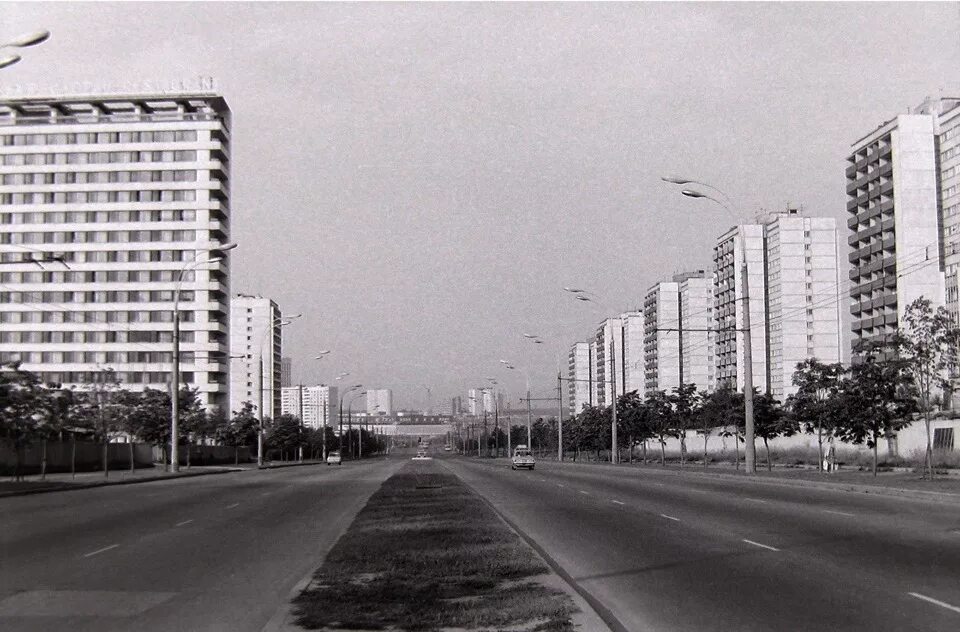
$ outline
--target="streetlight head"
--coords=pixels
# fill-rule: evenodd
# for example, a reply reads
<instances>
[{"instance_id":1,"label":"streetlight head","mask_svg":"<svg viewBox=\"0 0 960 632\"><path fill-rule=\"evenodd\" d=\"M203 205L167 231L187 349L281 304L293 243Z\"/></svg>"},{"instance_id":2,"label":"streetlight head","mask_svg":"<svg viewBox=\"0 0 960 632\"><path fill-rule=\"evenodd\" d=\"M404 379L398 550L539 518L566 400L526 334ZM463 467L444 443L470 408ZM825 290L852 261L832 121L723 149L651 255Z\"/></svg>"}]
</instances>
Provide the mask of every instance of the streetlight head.
<instances>
[{"instance_id":1,"label":"streetlight head","mask_svg":"<svg viewBox=\"0 0 960 632\"><path fill-rule=\"evenodd\" d=\"M498 361L502 364L507 365L511 364L509 362L503 359L501 359Z\"/></svg>"},{"instance_id":2,"label":"streetlight head","mask_svg":"<svg viewBox=\"0 0 960 632\"><path fill-rule=\"evenodd\" d=\"M590 298L583 295L578 295L574 298L577 300L588 302L592 301L591 300Z\"/></svg>"},{"instance_id":3,"label":"streetlight head","mask_svg":"<svg viewBox=\"0 0 960 632\"><path fill-rule=\"evenodd\" d=\"M292 320L296 319L301 318L303 314L301 313L282 317L286 320Z\"/></svg>"},{"instance_id":4,"label":"streetlight head","mask_svg":"<svg viewBox=\"0 0 960 632\"><path fill-rule=\"evenodd\" d=\"M11 54L0 58L0 68L8 67L20 61L21 61L21 57L15 54Z\"/></svg>"},{"instance_id":5,"label":"streetlight head","mask_svg":"<svg viewBox=\"0 0 960 632\"><path fill-rule=\"evenodd\" d=\"M230 242L225 244L218 246L209 250L210 252L219 253L225 252L237 248L238 244L235 242Z\"/></svg>"},{"instance_id":6,"label":"streetlight head","mask_svg":"<svg viewBox=\"0 0 960 632\"><path fill-rule=\"evenodd\" d=\"M205 263L209 264L218 263L224 260L224 257L220 256L216 256L218 257L213 257L207 260Z\"/></svg>"},{"instance_id":7,"label":"streetlight head","mask_svg":"<svg viewBox=\"0 0 960 632\"><path fill-rule=\"evenodd\" d=\"M319 354L315 356L315 359L322 359L331 352L329 351L331 350L323 350L317 353Z\"/></svg>"},{"instance_id":8,"label":"streetlight head","mask_svg":"<svg viewBox=\"0 0 960 632\"><path fill-rule=\"evenodd\" d=\"M47 40L51 35L48 30L39 30L37 31L25 34L7 43L6 46L22 48L37 45Z\"/></svg>"},{"instance_id":9,"label":"streetlight head","mask_svg":"<svg viewBox=\"0 0 960 632\"><path fill-rule=\"evenodd\" d=\"M538 338L538 336L534 334L523 333L522 335L527 338L530 339L534 339Z\"/></svg>"},{"instance_id":10,"label":"streetlight head","mask_svg":"<svg viewBox=\"0 0 960 632\"><path fill-rule=\"evenodd\" d=\"M353 387L354 388L362 388L363 385L362 384L358 384Z\"/></svg>"},{"instance_id":11,"label":"streetlight head","mask_svg":"<svg viewBox=\"0 0 960 632\"><path fill-rule=\"evenodd\" d=\"M536 344L543 344L543 341L539 339L535 339L532 341Z\"/></svg>"},{"instance_id":12,"label":"streetlight head","mask_svg":"<svg viewBox=\"0 0 960 632\"><path fill-rule=\"evenodd\" d=\"M704 198L709 196L701 192L695 190L685 189L681 191L682 195L693 198Z\"/></svg>"},{"instance_id":13,"label":"streetlight head","mask_svg":"<svg viewBox=\"0 0 960 632\"><path fill-rule=\"evenodd\" d=\"M662 181L673 184L682 185L689 184L692 180L685 178L677 176L665 176L660 178Z\"/></svg>"},{"instance_id":14,"label":"streetlight head","mask_svg":"<svg viewBox=\"0 0 960 632\"><path fill-rule=\"evenodd\" d=\"M585 290L577 288L568 287L564 287L563 290L567 292L577 294L585 292Z\"/></svg>"}]
</instances>

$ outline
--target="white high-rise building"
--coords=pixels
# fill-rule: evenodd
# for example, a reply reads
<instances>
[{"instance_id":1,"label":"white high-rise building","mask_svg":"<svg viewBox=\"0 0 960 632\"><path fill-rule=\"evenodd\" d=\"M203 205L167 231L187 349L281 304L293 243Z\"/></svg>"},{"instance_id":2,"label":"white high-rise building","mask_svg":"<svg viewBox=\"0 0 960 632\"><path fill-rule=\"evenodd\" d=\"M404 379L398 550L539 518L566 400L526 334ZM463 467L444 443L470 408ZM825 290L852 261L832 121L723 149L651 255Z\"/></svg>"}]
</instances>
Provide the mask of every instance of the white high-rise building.
<instances>
[{"instance_id":1,"label":"white high-rise building","mask_svg":"<svg viewBox=\"0 0 960 632\"><path fill-rule=\"evenodd\" d=\"M281 414L293 415L301 419L305 426L314 429L321 428L325 425L332 428L337 420L338 391L336 387L321 385L314 386L297 386L281 388Z\"/></svg>"},{"instance_id":2,"label":"white high-rise building","mask_svg":"<svg viewBox=\"0 0 960 632\"><path fill-rule=\"evenodd\" d=\"M617 398L624 393L626 374L624 363L624 338L623 323L620 317L604 319L598 327L595 340L596 344L596 377L598 381L598 392L597 405L601 407L609 406L613 401L613 389L616 388Z\"/></svg>"},{"instance_id":3,"label":"white high-rise building","mask_svg":"<svg viewBox=\"0 0 960 632\"><path fill-rule=\"evenodd\" d=\"M742 269L744 259L743 248L746 243L746 260L749 294L754 387L764 393L767 388L766 309L765 302L766 289L764 227L758 224L734 226L718 238L714 251L714 316L717 332L715 340L716 388L728 387L741 392L744 384L743 311L744 291Z\"/></svg>"},{"instance_id":4,"label":"white high-rise building","mask_svg":"<svg viewBox=\"0 0 960 632\"><path fill-rule=\"evenodd\" d=\"M678 285L682 330L679 334L682 340L680 357L681 361L680 370L683 382L697 384L698 390L712 392L715 387L715 325L713 317L713 282L712 275L703 270L697 273L679 278Z\"/></svg>"},{"instance_id":5,"label":"white high-rise building","mask_svg":"<svg viewBox=\"0 0 960 632\"><path fill-rule=\"evenodd\" d=\"M586 342L577 342L570 349L568 357L568 412L572 416L580 413L585 406L592 406L594 402L592 389L594 382L594 365L590 350L590 344Z\"/></svg>"},{"instance_id":6,"label":"white high-rise building","mask_svg":"<svg viewBox=\"0 0 960 632\"><path fill-rule=\"evenodd\" d=\"M366 393L366 408L368 415L379 415L392 416L394 411L393 406L391 389L367 389Z\"/></svg>"},{"instance_id":7,"label":"white high-rise building","mask_svg":"<svg viewBox=\"0 0 960 632\"><path fill-rule=\"evenodd\" d=\"M678 283L672 282L659 282L646 291L644 298L644 359L645 373L644 394L659 390L669 393L680 384L680 338L679 331L680 323Z\"/></svg>"},{"instance_id":8,"label":"white high-rise building","mask_svg":"<svg viewBox=\"0 0 960 632\"><path fill-rule=\"evenodd\" d=\"M945 304L952 312L957 313L957 265L960 261L960 250L956 246L960 223L960 180L957 176L960 148L957 144L960 121L956 99L926 103L913 114L898 115L853 144L846 171L849 238L850 280L849 288L854 360L860 343L887 341L897 330L906 308L917 298L926 297L936 306Z\"/></svg>"},{"instance_id":9,"label":"white high-rise building","mask_svg":"<svg viewBox=\"0 0 960 632\"><path fill-rule=\"evenodd\" d=\"M239 411L245 401L250 401L259 409L262 404L264 416L275 418L281 414L282 328L280 324L282 317L281 311L273 300L257 295L236 294L231 299L231 325L230 348L231 361L230 404L231 411Z\"/></svg>"},{"instance_id":10,"label":"white high-rise building","mask_svg":"<svg viewBox=\"0 0 960 632\"><path fill-rule=\"evenodd\" d=\"M645 350L644 315L642 311L637 310L625 312L620 315L622 326L624 381L624 390L621 394L636 391L642 397L645 391Z\"/></svg>"},{"instance_id":11,"label":"white high-rise building","mask_svg":"<svg viewBox=\"0 0 960 632\"><path fill-rule=\"evenodd\" d=\"M18 361L46 382L83 387L97 381L107 368L125 389L171 388L174 301L179 289L181 384L196 388L207 409L229 405L229 257L202 265L215 249L230 242L230 110L222 97L212 92L8 99L0 101L0 326L0 362Z\"/></svg>"},{"instance_id":12,"label":"white high-rise building","mask_svg":"<svg viewBox=\"0 0 960 632\"><path fill-rule=\"evenodd\" d=\"M791 380L798 364L810 357L825 363L840 363L842 350L840 312L842 308L841 287L838 270L837 227L833 218L799 216L792 210L785 214L776 216L765 225L767 264L768 352L769 387L771 394L781 402L797 391Z\"/></svg>"}]
</instances>

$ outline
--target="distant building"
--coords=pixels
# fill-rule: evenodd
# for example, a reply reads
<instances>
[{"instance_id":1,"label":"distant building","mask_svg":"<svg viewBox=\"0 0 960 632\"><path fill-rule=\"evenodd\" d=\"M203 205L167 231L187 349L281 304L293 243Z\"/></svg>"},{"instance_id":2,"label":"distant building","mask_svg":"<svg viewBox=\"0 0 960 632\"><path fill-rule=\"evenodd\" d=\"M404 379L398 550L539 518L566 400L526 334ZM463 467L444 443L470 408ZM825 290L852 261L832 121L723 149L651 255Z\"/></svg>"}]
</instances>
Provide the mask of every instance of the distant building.
<instances>
[{"instance_id":1,"label":"distant building","mask_svg":"<svg viewBox=\"0 0 960 632\"><path fill-rule=\"evenodd\" d=\"M369 415L380 415L391 416L394 412L393 408L392 389L367 389L366 394L366 410Z\"/></svg>"},{"instance_id":2,"label":"distant building","mask_svg":"<svg viewBox=\"0 0 960 632\"><path fill-rule=\"evenodd\" d=\"M281 392L281 414L292 415L300 419L306 427L316 429L325 426L332 427L338 423L338 388L322 385L316 386L304 386L282 387Z\"/></svg>"},{"instance_id":3,"label":"distant building","mask_svg":"<svg viewBox=\"0 0 960 632\"><path fill-rule=\"evenodd\" d=\"M584 407L593 405L592 388L594 379L593 375L595 369L593 359L590 354L590 342L577 342L570 349L568 356L568 411L571 416L580 413Z\"/></svg>"},{"instance_id":4,"label":"distant building","mask_svg":"<svg viewBox=\"0 0 960 632\"><path fill-rule=\"evenodd\" d=\"M281 359L281 388L292 386L292 358L288 356L283 356Z\"/></svg>"},{"instance_id":5,"label":"distant building","mask_svg":"<svg viewBox=\"0 0 960 632\"><path fill-rule=\"evenodd\" d=\"M598 382L598 391L597 406L604 407L610 405L613 401L613 390L616 386L617 397L624 394L626 372L624 364L624 341L623 322L621 318L607 318L602 321L596 332L596 374Z\"/></svg>"},{"instance_id":6,"label":"distant building","mask_svg":"<svg viewBox=\"0 0 960 632\"><path fill-rule=\"evenodd\" d=\"M236 294L230 300L231 318L230 351L232 367L230 383L230 411L239 411L244 401L250 401L259 409L262 404L264 416L275 418L281 414L281 360L282 354L281 311L273 300L257 295Z\"/></svg>"},{"instance_id":7,"label":"distant building","mask_svg":"<svg viewBox=\"0 0 960 632\"><path fill-rule=\"evenodd\" d=\"M622 325L623 357L622 355L624 389L620 394L636 391L642 396L644 392L645 382L645 364L644 315L641 309L622 313L620 317Z\"/></svg>"}]
</instances>

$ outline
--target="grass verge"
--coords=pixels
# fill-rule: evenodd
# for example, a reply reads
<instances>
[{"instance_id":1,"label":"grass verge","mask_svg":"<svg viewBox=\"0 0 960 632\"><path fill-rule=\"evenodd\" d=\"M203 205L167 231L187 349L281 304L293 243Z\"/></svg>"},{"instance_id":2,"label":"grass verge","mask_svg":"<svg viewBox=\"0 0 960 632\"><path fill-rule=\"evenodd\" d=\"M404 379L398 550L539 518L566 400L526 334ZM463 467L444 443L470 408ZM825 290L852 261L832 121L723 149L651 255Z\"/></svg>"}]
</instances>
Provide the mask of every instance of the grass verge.
<instances>
[{"instance_id":1,"label":"grass verge","mask_svg":"<svg viewBox=\"0 0 960 632\"><path fill-rule=\"evenodd\" d=\"M329 554L308 587L293 601L298 625L308 629L397 630L433 631L446 629L560 632L574 630L570 617L576 609L568 595L537 583L536 576L550 571L525 543L475 494L452 475L441 470L437 464L427 461L410 463L382 484Z\"/></svg>"}]
</instances>

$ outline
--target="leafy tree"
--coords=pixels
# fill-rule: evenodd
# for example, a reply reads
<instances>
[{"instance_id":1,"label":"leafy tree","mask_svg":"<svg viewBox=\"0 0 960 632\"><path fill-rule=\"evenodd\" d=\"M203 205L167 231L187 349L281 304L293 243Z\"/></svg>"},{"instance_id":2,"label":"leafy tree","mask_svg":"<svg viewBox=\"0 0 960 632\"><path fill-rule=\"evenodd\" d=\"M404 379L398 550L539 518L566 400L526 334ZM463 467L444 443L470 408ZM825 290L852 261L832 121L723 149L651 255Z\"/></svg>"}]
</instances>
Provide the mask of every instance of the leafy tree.
<instances>
[{"instance_id":1,"label":"leafy tree","mask_svg":"<svg viewBox=\"0 0 960 632\"><path fill-rule=\"evenodd\" d=\"M841 380L844 370L841 364L825 364L813 358L809 358L798 364L793 376L793 384L798 387L798 392L788 398L787 405L794 419L803 425L807 433L816 433L818 442L819 466L822 470L824 453L823 444L825 440L832 441L837 424L842 421L836 413L836 403Z\"/></svg>"},{"instance_id":2,"label":"leafy tree","mask_svg":"<svg viewBox=\"0 0 960 632\"><path fill-rule=\"evenodd\" d=\"M697 432L703 436L704 442L704 467L707 468L708 439L715 428L723 429L735 418L743 419L743 396L728 387L721 387L711 393L701 392L702 403L697 416L700 423ZM721 429L721 435L730 436L736 433L728 433Z\"/></svg>"},{"instance_id":3,"label":"leafy tree","mask_svg":"<svg viewBox=\"0 0 960 632\"><path fill-rule=\"evenodd\" d=\"M917 393L911 375L904 361L896 357L885 358L879 353L873 351L865 354L861 362L853 366L841 390L841 413L847 421L840 430L841 439L857 444L864 443L873 451L873 475L877 476L878 462L878 445L881 437L888 437L910 424L912 415L917 409Z\"/></svg>"},{"instance_id":4,"label":"leafy tree","mask_svg":"<svg viewBox=\"0 0 960 632\"><path fill-rule=\"evenodd\" d=\"M696 385L692 383L687 383L674 388L668 397L671 409L673 421L673 428L680 441L680 468L684 468L686 451L686 432L702 403L699 393L696 389Z\"/></svg>"},{"instance_id":5,"label":"leafy tree","mask_svg":"<svg viewBox=\"0 0 960 632\"><path fill-rule=\"evenodd\" d=\"M637 441L642 442L643 462L647 463L646 445L648 440L654 437L648 419L648 412L644 402L635 390L618 397L618 432L627 437L630 447L630 461L633 462L633 448Z\"/></svg>"},{"instance_id":6,"label":"leafy tree","mask_svg":"<svg viewBox=\"0 0 960 632\"><path fill-rule=\"evenodd\" d=\"M239 463L239 447L249 445L256 437L259 424L255 406L251 401L243 402L239 411L234 411L233 416L217 429L216 434L219 441L226 445L234 447L235 453L235 464ZM328 445L333 445L333 441L328 441ZM332 433L332 429L327 430Z\"/></svg>"},{"instance_id":7,"label":"leafy tree","mask_svg":"<svg viewBox=\"0 0 960 632\"><path fill-rule=\"evenodd\" d=\"M45 393L38 377L34 373L20 369L20 362L7 365L9 369L0 370L0 433L12 441L15 454L14 478L18 481L22 479L22 468L23 452L37 434L39 425L46 420L43 402Z\"/></svg>"},{"instance_id":8,"label":"leafy tree","mask_svg":"<svg viewBox=\"0 0 960 632\"><path fill-rule=\"evenodd\" d=\"M164 463L169 463L169 445L171 429L171 404L169 392L156 389L147 388L141 393L136 412L138 419L138 436L144 441L160 448Z\"/></svg>"},{"instance_id":9,"label":"leafy tree","mask_svg":"<svg viewBox=\"0 0 960 632\"><path fill-rule=\"evenodd\" d=\"M648 421L652 435L658 438L661 450L661 466L665 466L665 446L667 438L676 436L676 431L673 425L674 413L669 397L663 390L655 390L647 393L645 400Z\"/></svg>"},{"instance_id":10,"label":"leafy tree","mask_svg":"<svg viewBox=\"0 0 960 632\"><path fill-rule=\"evenodd\" d=\"M772 465L770 457L769 440L781 436L791 436L797 433L799 429L799 425L795 419L785 414L777 400L769 393L758 393L755 388L754 401L754 426L755 436L762 438L764 443L768 471L772 471Z\"/></svg>"},{"instance_id":11,"label":"leafy tree","mask_svg":"<svg viewBox=\"0 0 960 632\"><path fill-rule=\"evenodd\" d=\"M186 439L186 466L191 467L192 446L196 441L201 440L211 435L213 431L208 425L208 417L199 397L199 389L184 386L180 391L178 404L179 408L178 433Z\"/></svg>"},{"instance_id":12,"label":"leafy tree","mask_svg":"<svg viewBox=\"0 0 960 632\"><path fill-rule=\"evenodd\" d=\"M926 436L926 465L929 478L934 479L931 421L931 413L934 406L934 398L939 395L939 391L948 387L947 372L955 353L960 334L954 325L948 311L941 306L934 310L929 299L920 297L907 307L900 330L894 339L896 349L912 378L918 397L918 406L924 417Z\"/></svg>"},{"instance_id":13,"label":"leafy tree","mask_svg":"<svg viewBox=\"0 0 960 632\"><path fill-rule=\"evenodd\" d=\"M118 393L122 393L119 380L114 369L102 369L97 375L94 384L88 386L92 402L94 440L101 444L102 456L102 466L105 478L109 476L109 453L108 449L111 433L117 431L124 414L122 402L116 401Z\"/></svg>"},{"instance_id":14,"label":"leafy tree","mask_svg":"<svg viewBox=\"0 0 960 632\"><path fill-rule=\"evenodd\" d=\"M295 450L302 444L303 438L302 426L299 418L289 414L285 414L277 417L271 428L266 440L268 447L281 451L281 459L285 459L286 454L288 450Z\"/></svg>"}]
</instances>

